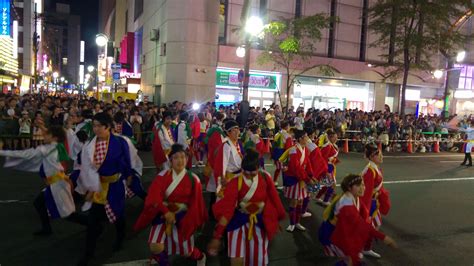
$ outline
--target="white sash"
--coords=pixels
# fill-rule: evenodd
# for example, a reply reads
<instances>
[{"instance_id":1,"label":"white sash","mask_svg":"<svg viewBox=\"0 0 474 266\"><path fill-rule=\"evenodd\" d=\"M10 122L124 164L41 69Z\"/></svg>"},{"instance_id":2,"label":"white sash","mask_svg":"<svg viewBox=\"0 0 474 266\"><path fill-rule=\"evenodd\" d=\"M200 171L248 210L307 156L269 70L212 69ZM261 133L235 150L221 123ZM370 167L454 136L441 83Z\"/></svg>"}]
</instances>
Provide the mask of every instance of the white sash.
<instances>
[{"instance_id":1,"label":"white sash","mask_svg":"<svg viewBox=\"0 0 474 266\"><path fill-rule=\"evenodd\" d=\"M300 165L302 165L304 163L305 157L305 151L304 147L301 147L300 144L297 144L296 147L301 153L300 161Z\"/></svg>"},{"instance_id":2,"label":"white sash","mask_svg":"<svg viewBox=\"0 0 474 266\"><path fill-rule=\"evenodd\" d=\"M183 179L186 174L186 170L184 169L181 173L177 174L176 174L174 170L170 170L172 171L172 182L168 187L165 192L165 198L167 199L174 191Z\"/></svg>"},{"instance_id":3,"label":"white sash","mask_svg":"<svg viewBox=\"0 0 474 266\"><path fill-rule=\"evenodd\" d=\"M248 191L242 200L240 204L244 204L245 205L250 201L254 194L258 186L258 183L259 179L258 174L254 177L253 178L253 182L252 182ZM247 182L248 182L245 177L242 177L245 183L248 185Z\"/></svg>"}]
</instances>

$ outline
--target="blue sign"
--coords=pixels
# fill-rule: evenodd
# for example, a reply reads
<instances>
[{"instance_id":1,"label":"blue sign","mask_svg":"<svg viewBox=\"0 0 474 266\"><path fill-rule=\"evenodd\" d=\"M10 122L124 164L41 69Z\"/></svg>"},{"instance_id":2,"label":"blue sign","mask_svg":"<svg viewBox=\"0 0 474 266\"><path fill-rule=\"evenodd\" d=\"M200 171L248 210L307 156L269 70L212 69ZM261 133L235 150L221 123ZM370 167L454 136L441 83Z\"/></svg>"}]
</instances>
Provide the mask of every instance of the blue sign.
<instances>
[{"instance_id":1,"label":"blue sign","mask_svg":"<svg viewBox=\"0 0 474 266\"><path fill-rule=\"evenodd\" d=\"M116 81L120 81L120 73L113 73L113 79Z\"/></svg>"},{"instance_id":2,"label":"blue sign","mask_svg":"<svg viewBox=\"0 0 474 266\"><path fill-rule=\"evenodd\" d=\"M10 0L0 0L0 10L1 14L0 15L1 25L0 32L0 36L10 36Z\"/></svg>"}]
</instances>

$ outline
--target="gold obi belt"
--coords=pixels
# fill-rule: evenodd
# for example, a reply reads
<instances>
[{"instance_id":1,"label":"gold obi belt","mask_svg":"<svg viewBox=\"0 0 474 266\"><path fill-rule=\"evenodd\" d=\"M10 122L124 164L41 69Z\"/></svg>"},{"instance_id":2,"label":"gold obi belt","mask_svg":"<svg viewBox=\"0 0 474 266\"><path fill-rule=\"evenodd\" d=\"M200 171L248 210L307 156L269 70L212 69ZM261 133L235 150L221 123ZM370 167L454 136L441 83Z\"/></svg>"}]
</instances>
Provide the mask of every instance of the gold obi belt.
<instances>
[{"instance_id":1,"label":"gold obi belt","mask_svg":"<svg viewBox=\"0 0 474 266\"><path fill-rule=\"evenodd\" d=\"M66 176L64 172L59 172L51 176L50 176L46 178L46 182L49 186L50 185L62 180L67 180L69 179L67 175Z\"/></svg>"},{"instance_id":2,"label":"gold obi belt","mask_svg":"<svg viewBox=\"0 0 474 266\"><path fill-rule=\"evenodd\" d=\"M163 202L163 203L168 209L170 211L174 213L177 213L182 211L186 211L187 209L187 205L184 203L167 202Z\"/></svg>"},{"instance_id":3,"label":"gold obi belt","mask_svg":"<svg viewBox=\"0 0 474 266\"><path fill-rule=\"evenodd\" d=\"M226 181L230 181L231 180L236 176L242 172L243 171L239 169L239 170L232 172L226 172L225 177Z\"/></svg>"},{"instance_id":4,"label":"gold obi belt","mask_svg":"<svg viewBox=\"0 0 474 266\"><path fill-rule=\"evenodd\" d=\"M245 203L240 201L239 206L239 211L241 212L249 215L249 228L248 235L247 239L250 240L253 238L253 233L255 225L258 222L257 215L263 212L263 211L265 204L264 202L249 202Z\"/></svg>"},{"instance_id":5,"label":"gold obi belt","mask_svg":"<svg viewBox=\"0 0 474 266\"><path fill-rule=\"evenodd\" d=\"M102 176L100 177L101 187L102 188L100 192L95 192L93 198L93 202L105 205L107 202L107 197L110 183L114 183L118 181L120 177L118 173L110 176Z\"/></svg>"}]
</instances>

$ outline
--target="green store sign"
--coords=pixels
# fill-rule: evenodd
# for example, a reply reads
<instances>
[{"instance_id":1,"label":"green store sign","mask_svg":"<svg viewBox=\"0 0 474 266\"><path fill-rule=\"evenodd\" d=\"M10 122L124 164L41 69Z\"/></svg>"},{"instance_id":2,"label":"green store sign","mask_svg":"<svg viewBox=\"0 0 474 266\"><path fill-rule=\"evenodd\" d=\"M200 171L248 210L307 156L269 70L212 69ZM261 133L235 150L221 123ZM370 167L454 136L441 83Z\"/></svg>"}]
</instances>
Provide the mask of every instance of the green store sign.
<instances>
[{"instance_id":1,"label":"green store sign","mask_svg":"<svg viewBox=\"0 0 474 266\"><path fill-rule=\"evenodd\" d=\"M277 83L279 80L277 75L270 75L258 74L250 73L249 83L249 87L253 89L258 89L277 90ZM218 69L216 72L216 86L220 86L240 88L241 84L238 79L238 71L220 70Z\"/></svg>"}]
</instances>

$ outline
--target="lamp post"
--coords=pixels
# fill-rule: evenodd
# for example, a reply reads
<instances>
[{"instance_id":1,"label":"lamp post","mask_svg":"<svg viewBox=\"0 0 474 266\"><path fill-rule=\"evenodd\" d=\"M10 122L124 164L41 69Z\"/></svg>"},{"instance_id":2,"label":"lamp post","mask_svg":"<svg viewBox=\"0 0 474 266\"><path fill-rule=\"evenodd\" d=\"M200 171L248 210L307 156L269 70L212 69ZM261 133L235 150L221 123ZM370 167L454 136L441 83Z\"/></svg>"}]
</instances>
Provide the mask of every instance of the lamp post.
<instances>
[{"instance_id":1,"label":"lamp post","mask_svg":"<svg viewBox=\"0 0 474 266\"><path fill-rule=\"evenodd\" d=\"M245 127L248 116L249 110L249 99L248 92L250 72L250 51L252 39L259 35L263 31L264 27L262 19L256 16L252 16L246 20L245 25L245 47L243 52L241 47L237 48L237 52L239 57L243 53L245 57L244 64L244 73L243 86L242 101L240 105L241 119L241 127Z\"/></svg>"},{"instance_id":2,"label":"lamp post","mask_svg":"<svg viewBox=\"0 0 474 266\"><path fill-rule=\"evenodd\" d=\"M104 55L106 62L107 60L107 46L109 39L107 36L107 35L101 33L96 35L96 43L99 48L104 48ZM97 69L97 73L96 86L97 84L96 93L96 97L98 101L99 99L99 83L100 83L98 79L98 71L100 68L99 60L100 58L100 52L98 56ZM88 68L89 71L89 67L91 67L90 65Z\"/></svg>"}]
</instances>

